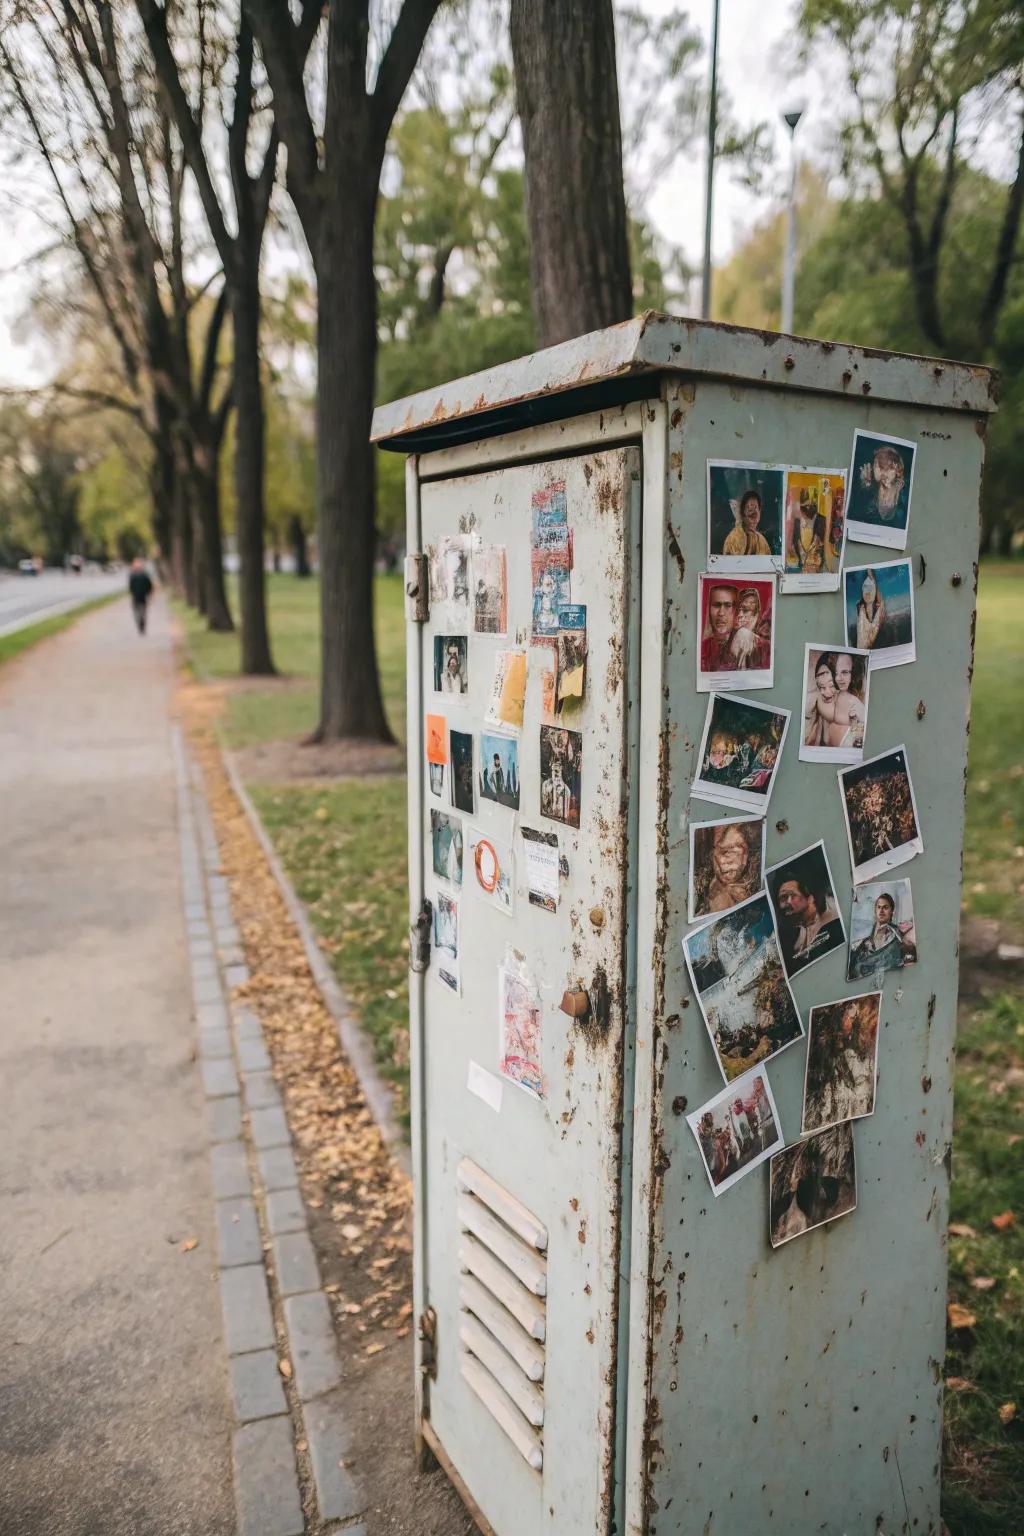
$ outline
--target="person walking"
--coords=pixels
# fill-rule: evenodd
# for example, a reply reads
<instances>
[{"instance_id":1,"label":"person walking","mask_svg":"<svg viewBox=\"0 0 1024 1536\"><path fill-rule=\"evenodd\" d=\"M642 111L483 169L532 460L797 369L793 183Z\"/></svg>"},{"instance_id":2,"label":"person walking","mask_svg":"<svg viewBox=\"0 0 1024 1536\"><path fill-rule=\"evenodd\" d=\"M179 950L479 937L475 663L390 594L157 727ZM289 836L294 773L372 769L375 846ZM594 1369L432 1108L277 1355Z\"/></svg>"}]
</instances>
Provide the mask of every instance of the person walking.
<instances>
[{"instance_id":1,"label":"person walking","mask_svg":"<svg viewBox=\"0 0 1024 1536\"><path fill-rule=\"evenodd\" d=\"M153 591L153 583L141 558L137 557L131 563L128 586L136 626L140 635L145 634L148 603Z\"/></svg>"}]
</instances>

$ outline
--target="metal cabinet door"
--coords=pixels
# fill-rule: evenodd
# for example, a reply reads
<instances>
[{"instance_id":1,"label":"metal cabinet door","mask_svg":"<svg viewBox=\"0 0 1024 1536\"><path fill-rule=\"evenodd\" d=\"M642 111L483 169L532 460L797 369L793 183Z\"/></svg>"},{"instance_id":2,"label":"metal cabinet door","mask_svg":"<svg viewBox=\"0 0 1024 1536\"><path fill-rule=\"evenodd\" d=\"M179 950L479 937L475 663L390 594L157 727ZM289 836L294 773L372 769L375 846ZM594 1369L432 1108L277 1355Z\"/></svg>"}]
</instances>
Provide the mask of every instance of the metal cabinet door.
<instances>
[{"instance_id":1,"label":"metal cabinet door","mask_svg":"<svg viewBox=\"0 0 1024 1536\"><path fill-rule=\"evenodd\" d=\"M436 949L414 995L414 1135L420 1137L417 1304L432 1311L434 1377L423 1388L423 1435L495 1536L606 1532L611 1527L615 1497L616 1359L622 1228L623 1083L629 1071L627 918L633 741L629 722L639 717L635 643L640 515L640 451L627 447L571 458L419 483L419 548L426 550L447 535L469 534L478 546L503 546L507 552L508 637L474 633L471 595L468 625L435 608L409 647L419 666L410 678L410 777L420 776L410 799L420 824L411 849L411 885L436 905L441 893L458 898L460 993L443 983ZM531 498L563 480L573 544L572 601L587 605L589 647L585 701L577 725L583 739L579 830L540 815L541 673L555 661L550 645L531 643ZM528 654L527 704L519 742L519 811L481 797L481 738L498 651L519 646ZM510 946L519 952L540 993L545 1099L540 1102L499 1072L499 972ZM475 811L466 815L451 805L449 761L440 797L431 791L422 729L426 714L444 715L448 728L473 734ZM530 904L524 873L523 827L557 834L563 866L557 911ZM470 849L471 828L513 846L515 893L512 915L494 908L479 885ZM433 872L431 810L458 817L464 844L462 887ZM467 633L467 694L434 691L434 637ZM591 996L593 1016L578 1024L559 1008L565 989L581 983ZM479 1067L501 1086L500 1110L467 1089L467 1075Z\"/></svg>"}]
</instances>

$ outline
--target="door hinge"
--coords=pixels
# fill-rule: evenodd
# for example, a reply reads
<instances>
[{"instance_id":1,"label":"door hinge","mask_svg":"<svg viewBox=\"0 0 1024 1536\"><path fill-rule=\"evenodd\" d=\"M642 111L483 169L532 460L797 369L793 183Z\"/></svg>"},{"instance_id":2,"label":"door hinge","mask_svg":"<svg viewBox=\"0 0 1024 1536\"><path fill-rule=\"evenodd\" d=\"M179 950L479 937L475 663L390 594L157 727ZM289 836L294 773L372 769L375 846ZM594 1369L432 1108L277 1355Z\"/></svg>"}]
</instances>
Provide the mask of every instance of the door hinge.
<instances>
[{"instance_id":1,"label":"door hinge","mask_svg":"<svg viewBox=\"0 0 1024 1536\"><path fill-rule=\"evenodd\" d=\"M437 1372L437 1318L435 1310L429 1306L419 1317L420 1358L420 1369L422 1374L431 1380L436 1380Z\"/></svg>"},{"instance_id":2,"label":"door hinge","mask_svg":"<svg viewBox=\"0 0 1024 1536\"><path fill-rule=\"evenodd\" d=\"M430 967L431 937L433 914L431 901L424 898L415 924L410 927L409 935L410 968L414 973L424 972Z\"/></svg>"},{"instance_id":3,"label":"door hinge","mask_svg":"<svg viewBox=\"0 0 1024 1536\"><path fill-rule=\"evenodd\" d=\"M429 581L428 556L421 553L406 554L405 568L406 617L408 621L421 623L429 620Z\"/></svg>"}]
</instances>

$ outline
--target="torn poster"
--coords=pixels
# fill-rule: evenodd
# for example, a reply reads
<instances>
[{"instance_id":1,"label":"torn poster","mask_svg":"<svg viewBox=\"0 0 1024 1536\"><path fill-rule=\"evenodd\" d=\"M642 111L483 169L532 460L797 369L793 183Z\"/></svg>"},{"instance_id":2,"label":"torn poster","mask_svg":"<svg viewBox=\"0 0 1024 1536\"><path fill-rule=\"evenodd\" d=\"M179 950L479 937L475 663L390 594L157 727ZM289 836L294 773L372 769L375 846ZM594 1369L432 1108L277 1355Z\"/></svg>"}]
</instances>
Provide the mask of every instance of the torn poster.
<instances>
[{"instance_id":1,"label":"torn poster","mask_svg":"<svg viewBox=\"0 0 1024 1536\"><path fill-rule=\"evenodd\" d=\"M522 825L520 829L523 838L526 879L529 903L554 913L558 907L560 865L558 835L553 832L542 832Z\"/></svg>"}]
</instances>

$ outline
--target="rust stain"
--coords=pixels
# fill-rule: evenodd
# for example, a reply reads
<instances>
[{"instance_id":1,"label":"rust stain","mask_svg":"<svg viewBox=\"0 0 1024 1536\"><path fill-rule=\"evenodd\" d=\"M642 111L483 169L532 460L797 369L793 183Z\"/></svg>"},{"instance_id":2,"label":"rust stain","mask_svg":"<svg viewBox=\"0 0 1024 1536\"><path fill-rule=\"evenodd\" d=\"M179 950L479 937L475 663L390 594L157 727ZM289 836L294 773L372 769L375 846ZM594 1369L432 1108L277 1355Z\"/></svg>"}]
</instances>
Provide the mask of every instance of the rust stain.
<instances>
[{"instance_id":1,"label":"rust stain","mask_svg":"<svg viewBox=\"0 0 1024 1536\"><path fill-rule=\"evenodd\" d=\"M673 1099L671 1108L674 1115L679 1116L685 1113L688 1101L686 1096L678 1095Z\"/></svg>"},{"instance_id":2,"label":"rust stain","mask_svg":"<svg viewBox=\"0 0 1024 1536\"><path fill-rule=\"evenodd\" d=\"M922 1079L921 1084L923 1092L927 1095L930 1091L932 1086L932 1078L926 1074Z\"/></svg>"},{"instance_id":3,"label":"rust stain","mask_svg":"<svg viewBox=\"0 0 1024 1536\"><path fill-rule=\"evenodd\" d=\"M587 1238L587 1224L585 1219L582 1219L577 1234L579 1244L582 1246L586 1244Z\"/></svg>"},{"instance_id":4,"label":"rust stain","mask_svg":"<svg viewBox=\"0 0 1024 1536\"><path fill-rule=\"evenodd\" d=\"M669 552L675 562L678 573L680 584L685 581L685 559L676 533L671 521L667 521L667 532Z\"/></svg>"}]
</instances>

